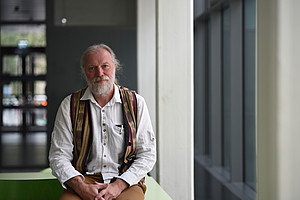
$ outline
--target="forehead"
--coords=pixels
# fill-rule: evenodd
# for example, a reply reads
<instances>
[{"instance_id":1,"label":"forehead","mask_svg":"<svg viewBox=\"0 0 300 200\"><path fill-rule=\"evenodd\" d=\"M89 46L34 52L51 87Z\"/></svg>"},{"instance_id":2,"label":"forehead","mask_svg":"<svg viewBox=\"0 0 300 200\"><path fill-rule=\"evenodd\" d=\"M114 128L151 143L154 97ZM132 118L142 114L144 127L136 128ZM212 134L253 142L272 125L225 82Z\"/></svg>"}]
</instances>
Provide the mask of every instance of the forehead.
<instances>
[{"instance_id":1,"label":"forehead","mask_svg":"<svg viewBox=\"0 0 300 200\"><path fill-rule=\"evenodd\" d=\"M112 58L110 52L104 49L98 49L94 50L86 54L84 58L84 62L96 62L94 61L101 62L112 62Z\"/></svg>"}]
</instances>

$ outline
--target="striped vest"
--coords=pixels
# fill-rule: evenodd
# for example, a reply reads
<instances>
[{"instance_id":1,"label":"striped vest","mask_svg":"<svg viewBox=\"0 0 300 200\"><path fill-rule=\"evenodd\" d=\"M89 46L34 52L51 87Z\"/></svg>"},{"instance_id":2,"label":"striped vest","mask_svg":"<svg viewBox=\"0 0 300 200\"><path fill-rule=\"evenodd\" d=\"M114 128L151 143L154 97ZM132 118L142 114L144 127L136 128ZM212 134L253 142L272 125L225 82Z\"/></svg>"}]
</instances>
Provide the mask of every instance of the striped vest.
<instances>
[{"instance_id":1,"label":"striped vest","mask_svg":"<svg viewBox=\"0 0 300 200\"><path fill-rule=\"evenodd\" d=\"M90 104L88 100L80 100L87 88L84 88L72 94L71 99L70 105L71 107L70 112L73 130L74 144L73 155L73 159L72 163L76 170L77 170L83 174L85 174L87 169L87 164L91 152L92 140L93 136L91 115L90 110ZM118 172L121 174L126 171L135 159L136 151L136 135L138 116L138 109L136 96L135 92L128 89L124 87L119 86L118 85L122 102L122 110L124 123L125 133L125 152L121 166Z\"/></svg>"}]
</instances>

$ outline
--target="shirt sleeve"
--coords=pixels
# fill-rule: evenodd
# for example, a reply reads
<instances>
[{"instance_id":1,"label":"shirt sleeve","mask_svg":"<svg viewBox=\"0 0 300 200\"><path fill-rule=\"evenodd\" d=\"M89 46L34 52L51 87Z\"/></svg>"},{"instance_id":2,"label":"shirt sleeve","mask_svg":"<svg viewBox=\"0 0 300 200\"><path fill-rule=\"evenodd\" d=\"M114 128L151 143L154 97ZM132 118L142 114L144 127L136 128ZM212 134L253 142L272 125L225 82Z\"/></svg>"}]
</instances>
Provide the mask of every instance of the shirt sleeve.
<instances>
[{"instance_id":1,"label":"shirt sleeve","mask_svg":"<svg viewBox=\"0 0 300 200\"><path fill-rule=\"evenodd\" d=\"M137 95L137 101L139 108L139 119L138 128L136 136L136 158L130 167L122 175L115 177L121 179L127 182L131 186L138 183L142 178L146 176L146 174L152 170L156 161L156 141L154 133L152 126L150 117L146 103L144 99L139 95Z\"/></svg>"},{"instance_id":2,"label":"shirt sleeve","mask_svg":"<svg viewBox=\"0 0 300 200\"><path fill-rule=\"evenodd\" d=\"M67 96L62 102L57 112L54 127L51 138L51 144L49 154L49 160L53 175L59 180L64 188L67 187L63 184L68 180L79 175L84 179L81 173L76 170L72 165L71 161L73 160L73 139L72 126L70 116L70 96Z\"/></svg>"}]
</instances>

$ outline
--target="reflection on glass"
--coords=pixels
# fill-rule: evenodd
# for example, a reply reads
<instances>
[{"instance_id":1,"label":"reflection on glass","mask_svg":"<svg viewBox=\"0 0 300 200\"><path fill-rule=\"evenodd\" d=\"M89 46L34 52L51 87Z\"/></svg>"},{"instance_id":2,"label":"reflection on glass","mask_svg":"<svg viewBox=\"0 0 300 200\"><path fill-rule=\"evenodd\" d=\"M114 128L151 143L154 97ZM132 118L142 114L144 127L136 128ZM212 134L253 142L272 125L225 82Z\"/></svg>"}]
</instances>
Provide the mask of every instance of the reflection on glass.
<instances>
[{"instance_id":1,"label":"reflection on glass","mask_svg":"<svg viewBox=\"0 0 300 200\"><path fill-rule=\"evenodd\" d=\"M34 90L35 92L33 93L41 95L46 93L46 81L35 81L34 84Z\"/></svg>"},{"instance_id":2,"label":"reflection on glass","mask_svg":"<svg viewBox=\"0 0 300 200\"><path fill-rule=\"evenodd\" d=\"M34 95L33 102L36 106L47 106L47 96L45 95Z\"/></svg>"},{"instance_id":3,"label":"reflection on glass","mask_svg":"<svg viewBox=\"0 0 300 200\"><path fill-rule=\"evenodd\" d=\"M0 34L1 42L1 46L10 46L17 47L19 43L20 39L29 41L28 42L28 47L45 47L46 45L46 26L44 25L2 25L1 28L1 36Z\"/></svg>"},{"instance_id":4,"label":"reflection on glass","mask_svg":"<svg viewBox=\"0 0 300 200\"><path fill-rule=\"evenodd\" d=\"M20 109L3 109L3 125L6 126L21 126L22 124L22 110Z\"/></svg>"},{"instance_id":5,"label":"reflection on glass","mask_svg":"<svg viewBox=\"0 0 300 200\"><path fill-rule=\"evenodd\" d=\"M47 71L46 64L46 56L45 54L41 54L35 53L36 54L32 54L26 57L26 74L43 75L45 75Z\"/></svg>"},{"instance_id":6,"label":"reflection on glass","mask_svg":"<svg viewBox=\"0 0 300 200\"><path fill-rule=\"evenodd\" d=\"M223 46L222 51L223 65L222 63L223 70L222 68L223 76L223 89L222 87L223 93L223 147L223 167L230 172L231 167L230 166L230 141L231 143L230 136L230 100L231 102L230 95L230 15L229 8L228 8L223 11L222 16L222 40L223 44L221 45Z\"/></svg>"},{"instance_id":7,"label":"reflection on glass","mask_svg":"<svg viewBox=\"0 0 300 200\"><path fill-rule=\"evenodd\" d=\"M46 126L47 124L47 120L46 116L47 114L47 110L45 109L35 109L34 112L35 116L34 125L39 126Z\"/></svg>"},{"instance_id":8,"label":"reflection on glass","mask_svg":"<svg viewBox=\"0 0 300 200\"><path fill-rule=\"evenodd\" d=\"M19 81L13 81L3 85L3 97L2 102L4 106L17 106L23 104L22 87L22 83Z\"/></svg>"},{"instance_id":9,"label":"reflection on glass","mask_svg":"<svg viewBox=\"0 0 300 200\"><path fill-rule=\"evenodd\" d=\"M245 0L244 9L245 10L244 15L244 60L245 58L244 67L244 106L244 120L245 130L244 134L245 142L245 182L251 187L255 190L255 183L256 181L255 176L256 172L255 151L256 142L255 141L255 106L255 25L255 0Z\"/></svg>"},{"instance_id":10,"label":"reflection on glass","mask_svg":"<svg viewBox=\"0 0 300 200\"><path fill-rule=\"evenodd\" d=\"M16 55L4 55L3 58L3 62L2 71L3 75L14 75L12 76L21 75L22 73L22 61L20 57Z\"/></svg>"}]
</instances>

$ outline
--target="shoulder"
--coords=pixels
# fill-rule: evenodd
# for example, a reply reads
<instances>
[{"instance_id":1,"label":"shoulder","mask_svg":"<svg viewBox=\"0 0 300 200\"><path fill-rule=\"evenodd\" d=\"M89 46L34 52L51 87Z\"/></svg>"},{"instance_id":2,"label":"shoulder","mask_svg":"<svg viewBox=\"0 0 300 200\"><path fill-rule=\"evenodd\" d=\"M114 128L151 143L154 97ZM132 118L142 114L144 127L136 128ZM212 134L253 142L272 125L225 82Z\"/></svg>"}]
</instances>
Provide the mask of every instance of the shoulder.
<instances>
[{"instance_id":1,"label":"shoulder","mask_svg":"<svg viewBox=\"0 0 300 200\"><path fill-rule=\"evenodd\" d=\"M144 97L137 93L135 93L137 100L138 104L141 104L139 103L144 104L145 104L145 100Z\"/></svg>"},{"instance_id":2,"label":"shoulder","mask_svg":"<svg viewBox=\"0 0 300 200\"><path fill-rule=\"evenodd\" d=\"M60 108L64 110L69 109L70 109L70 105L71 101L74 101L76 99L80 99L83 94L85 93L86 89L87 88L82 88L84 89L80 89L68 95L61 101Z\"/></svg>"},{"instance_id":3,"label":"shoulder","mask_svg":"<svg viewBox=\"0 0 300 200\"><path fill-rule=\"evenodd\" d=\"M65 109L69 109L70 105L71 98L72 94L71 94L67 96L61 101L60 108L60 109L67 110Z\"/></svg>"},{"instance_id":4,"label":"shoulder","mask_svg":"<svg viewBox=\"0 0 300 200\"><path fill-rule=\"evenodd\" d=\"M134 94L137 100L137 103L140 104L144 104L145 102L144 98L134 90L132 90L123 86L118 86L120 91L122 92L123 91L128 92Z\"/></svg>"}]
</instances>

